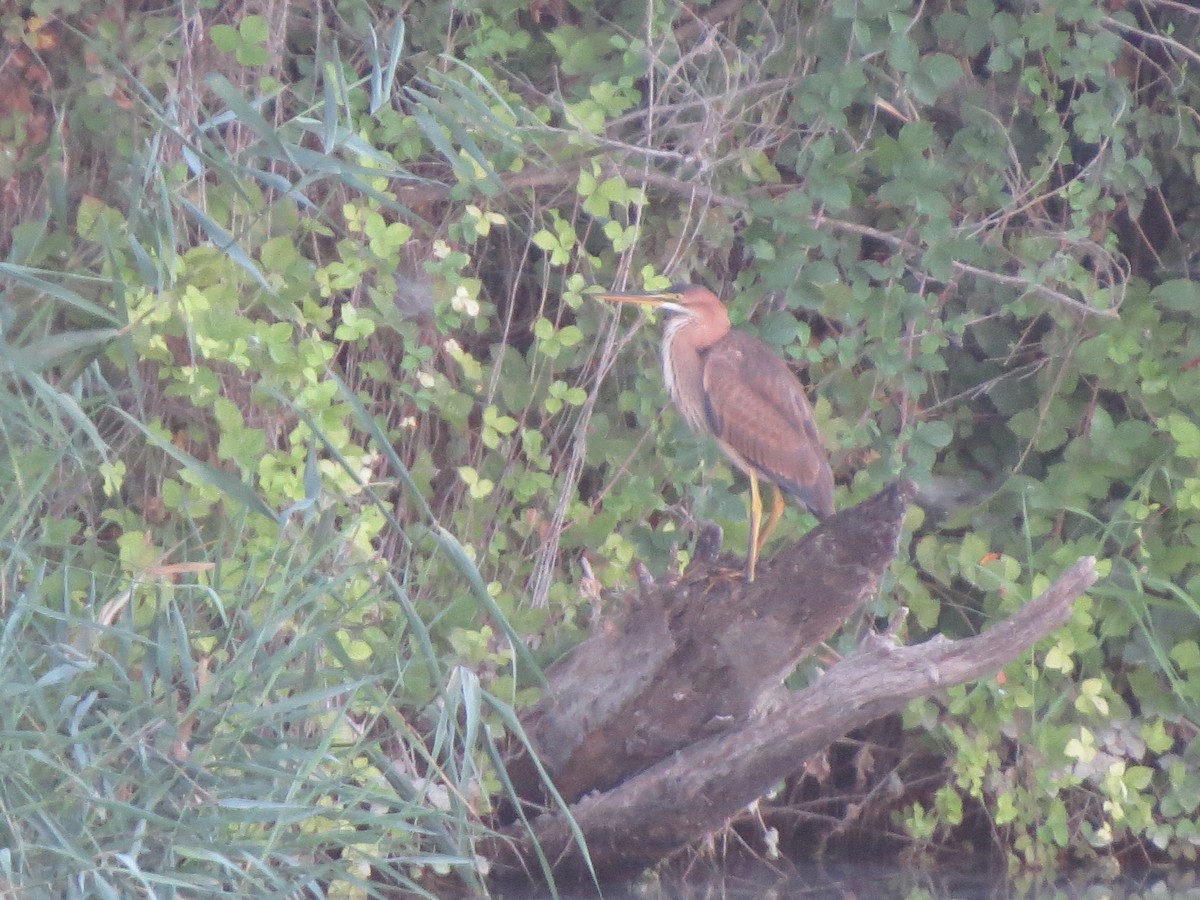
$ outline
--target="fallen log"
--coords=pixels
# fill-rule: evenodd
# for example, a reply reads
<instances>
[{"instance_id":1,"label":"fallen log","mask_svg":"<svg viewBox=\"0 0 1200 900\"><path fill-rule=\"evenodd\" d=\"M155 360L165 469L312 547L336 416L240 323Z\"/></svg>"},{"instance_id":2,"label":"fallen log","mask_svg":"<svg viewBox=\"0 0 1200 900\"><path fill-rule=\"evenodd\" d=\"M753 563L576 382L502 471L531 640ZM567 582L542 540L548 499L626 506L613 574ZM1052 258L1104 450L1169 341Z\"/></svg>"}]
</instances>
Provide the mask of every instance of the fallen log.
<instances>
[{"instance_id":1,"label":"fallen log","mask_svg":"<svg viewBox=\"0 0 1200 900\"><path fill-rule=\"evenodd\" d=\"M513 824L481 851L498 875L539 872L539 847L557 879L606 879L631 875L715 830L840 736L917 698L995 671L1066 621L1073 600L1095 581L1094 559L1082 559L1038 599L977 637L956 641L937 638L917 646L899 647L893 635L868 634L861 646L803 691L786 691L780 682L870 598L894 556L905 510L915 490L904 481L831 518L760 567L759 579L749 586L708 564L686 574L678 583L653 586L633 602L623 622L601 630L548 672L547 694L521 718L528 737L571 813L549 805L543 782L530 757L518 754L508 768L518 795L528 804L529 826ZM586 840L586 857L574 837L573 822Z\"/></svg>"}]
</instances>

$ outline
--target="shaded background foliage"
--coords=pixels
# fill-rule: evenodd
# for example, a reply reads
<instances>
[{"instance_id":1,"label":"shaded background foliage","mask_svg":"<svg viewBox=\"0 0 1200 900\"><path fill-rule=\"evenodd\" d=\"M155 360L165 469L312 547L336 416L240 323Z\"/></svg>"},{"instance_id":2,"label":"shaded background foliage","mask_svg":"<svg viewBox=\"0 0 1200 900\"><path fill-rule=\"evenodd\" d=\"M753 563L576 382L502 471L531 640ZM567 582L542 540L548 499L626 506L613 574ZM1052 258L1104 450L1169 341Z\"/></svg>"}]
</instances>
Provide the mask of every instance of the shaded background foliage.
<instances>
[{"instance_id":1,"label":"shaded background foliage","mask_svg":"<svg viewBox=\"0 0 1200 900\"><path fill-rule=\"evenodd\" d=\"M637 287L700 279L723 293L734 320L778 348L810 384L846 506L901 472L923 485L910 548L874 612L909 607L911 636L972 633L1027 599L1080 554L1100 555L1108 575L1049 646L992 681L921 704L808 764L767 819L787 844L847 835L918 853L971 844L1034 867L1097 858L1116 864L1195 857L1200 780L1195 747L1200 648L1196 592L1200 533L1200 340L1197 333L1198 13L1181 3L853 2L666 4L534 2L112 5L84 2L3 6L0 137L0 318L4 379L2 667L18 701L4 715L5 877L117 891L139 886L370 891L383 879L430 887L434 873L477 871L470 847L503 780L492 742L537 687L510 637L517 632L548 661L603 616L639 561L660 575L685 564L698 523L717 519L734 547L746 538L741 484L664 404L653 328L630 328L581 293L592 282ZM809 525L790 510L782 539Z\"/></svg>"}]
</instances>

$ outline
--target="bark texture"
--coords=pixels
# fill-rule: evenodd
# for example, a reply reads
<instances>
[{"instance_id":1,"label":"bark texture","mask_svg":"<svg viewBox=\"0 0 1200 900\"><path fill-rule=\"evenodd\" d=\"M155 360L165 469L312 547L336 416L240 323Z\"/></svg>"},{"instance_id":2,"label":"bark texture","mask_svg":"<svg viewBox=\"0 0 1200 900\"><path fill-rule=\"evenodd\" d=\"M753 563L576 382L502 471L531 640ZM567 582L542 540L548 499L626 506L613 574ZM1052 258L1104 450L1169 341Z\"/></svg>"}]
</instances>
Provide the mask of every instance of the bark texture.
<instances>
[{"instance_id":1,"label":"bark texture","mask_svg":"<svg viewBox=\"0 0 1200 900\"><path fill-rule=\"evenodd\" d=\"M872 635L809 688L794 693L781 688L783 677L872 597L895 552L912 485L901 481L859 505L832 516L802 540L763 564L752 586L710 565L699 566L675 583L652 586L630 605L623 622L603 629L547 673L551 685L542 700L522 718L525 731L571 813L570 819L548 801L543 780L529 756L517 755L509 772L532 820L532 837L519 823L483 851L499 873L540 872L538 846L558 879L603 879L633 874L714 830L819 751L854 728L902 707L907 701L995 671L1066 621L1073 600L1095 581L1094 559L1082 559L1045 593L1010 618L974 638L900 647L891 636ZM572 819L587 840L591 870L573 834Z\"/></svg>"}]
</instances>

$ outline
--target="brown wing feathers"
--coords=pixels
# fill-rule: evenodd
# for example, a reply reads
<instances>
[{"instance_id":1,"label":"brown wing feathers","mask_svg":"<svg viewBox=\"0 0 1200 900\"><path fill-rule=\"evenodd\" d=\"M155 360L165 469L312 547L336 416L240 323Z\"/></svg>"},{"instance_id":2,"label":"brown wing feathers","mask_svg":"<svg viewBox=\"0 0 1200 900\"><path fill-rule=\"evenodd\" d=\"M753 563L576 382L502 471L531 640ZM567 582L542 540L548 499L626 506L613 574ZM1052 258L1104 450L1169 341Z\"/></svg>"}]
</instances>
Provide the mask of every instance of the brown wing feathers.
<instances>
[{"instance_id":1,"label":"brown wing feathers","mask_svg":"<svg viewBox=\"0 0 1200 900\"><path fill-rule=\"evenodd\" d=\"M832 477L812 419L812 412L802 385L782 360L765 343L743 332L732 331L703 353L703 380L709 423L718 441L784 490L804 502L819 518L832 513Z\"/></svg>"}]
</instances>

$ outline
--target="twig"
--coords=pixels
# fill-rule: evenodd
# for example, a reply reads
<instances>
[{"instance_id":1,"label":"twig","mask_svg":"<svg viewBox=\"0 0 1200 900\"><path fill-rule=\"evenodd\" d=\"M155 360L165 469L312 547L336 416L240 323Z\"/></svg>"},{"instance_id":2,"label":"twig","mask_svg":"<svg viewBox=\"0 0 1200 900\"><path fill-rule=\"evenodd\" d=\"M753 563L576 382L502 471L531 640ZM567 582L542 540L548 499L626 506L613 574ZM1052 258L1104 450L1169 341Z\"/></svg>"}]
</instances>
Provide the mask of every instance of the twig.
<instances>
[{"instance_id":1,"label":"twig","mask_svg":"<svg viewBox=\"0 0 1200 900\"><path fill-rule=\"evenodd\" d=\"M1135 34L1147 40L1153 41L1166 46L1190 58L1193 62L1200 63L1200 53L1190 48L1178 41L1170 37L1134 27L1109 16L1100 18L1101 23L1123 32Z\"/></svg>"}]
</instances>

